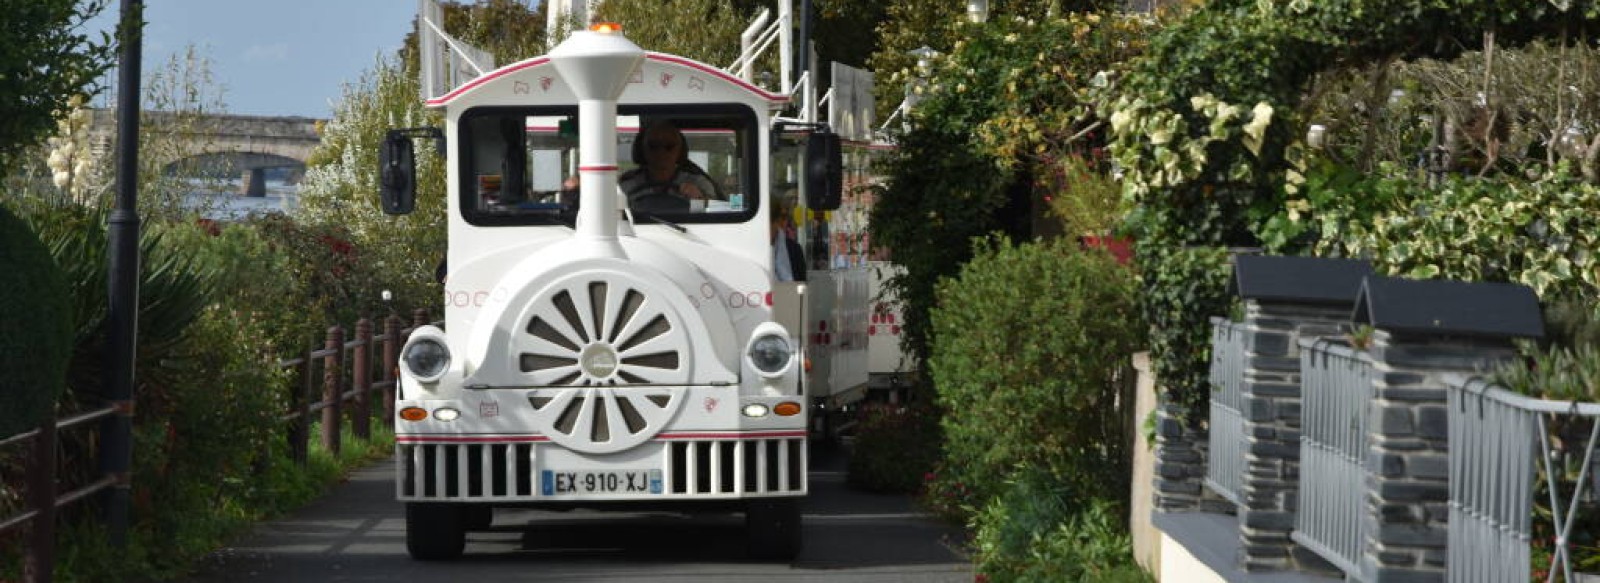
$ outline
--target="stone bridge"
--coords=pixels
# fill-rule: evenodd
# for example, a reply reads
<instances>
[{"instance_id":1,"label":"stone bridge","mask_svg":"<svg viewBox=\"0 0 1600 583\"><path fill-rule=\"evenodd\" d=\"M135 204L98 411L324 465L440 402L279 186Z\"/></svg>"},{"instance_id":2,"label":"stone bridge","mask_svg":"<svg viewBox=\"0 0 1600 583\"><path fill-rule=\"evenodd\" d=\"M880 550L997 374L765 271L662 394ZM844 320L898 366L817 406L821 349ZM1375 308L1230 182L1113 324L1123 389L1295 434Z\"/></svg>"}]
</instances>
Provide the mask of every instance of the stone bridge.
<instances>
[{"instance_id":1,"label":"stone bridge","mask_svg":"<svg viewBox=\"0 0 1600 583\"><path fill-rule=\"evenodd\" d=\"M146 111L141 121L141 133L176 133L182 136L178 153L153 153L175 158L160 161L165 173L212 177L240 176L242 195L264 196L266 175L269 170L282 173L287 182L297 183L303 175L309 155L322 141L316 127L322 120L312 118L218 114L187 115L158 111ZM110 150L116 130L115 111L107 109L94 109L89 131L91 142L96 149Z\"/></svg>"}]
</instances>

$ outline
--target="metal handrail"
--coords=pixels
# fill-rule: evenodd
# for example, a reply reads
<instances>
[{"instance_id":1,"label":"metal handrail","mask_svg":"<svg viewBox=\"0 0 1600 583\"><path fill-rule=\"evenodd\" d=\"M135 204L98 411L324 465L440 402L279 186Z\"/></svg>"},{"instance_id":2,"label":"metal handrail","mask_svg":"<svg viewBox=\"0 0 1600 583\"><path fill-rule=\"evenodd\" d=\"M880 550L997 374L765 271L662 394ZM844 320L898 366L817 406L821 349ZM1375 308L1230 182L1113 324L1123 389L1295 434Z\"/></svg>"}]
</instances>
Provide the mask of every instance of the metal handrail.
<instances>
[{"instance_id":1,"label":"metal handrail","mask_svg":"<svg viewBox=\"0 0 1600 583\"><path fill-rule=\"evenodd\" d=\"M1532 510L1540 479L1545 480L1552 522L1556 530L1546 581L1555 581L1559 572L1565 581L1574 581L1570 538L1579 501L1596 493L1591 478L1595 461L1595 448L1600 439L1600 404L1540 399L1514 393L1476 376L1449 374L1443 379L1448 388L1450 493L1449 502L1447 577L1453 583L1477 582L1528 581L1531 566ZM1587 418L1591 422L1577 478L1571 482L1571 497L1564 499L1561 493L1566 492L1564 460L1552 449L1551 424L1556 418Z\"/></svg>"},{"instance_id":2,"label":"metal handrail","mask_svg":"<svg viewBox=\"0 0 1600 583\"><path fill-rule=\"evenodd\" d=\"M1242 482L1245 471L1245 430L1242 409L1242 389L1246 363L1245 340L1246 334L1245 325L1220 318L1212 318L1212 360L1209 379L1212 388L1209 409L1209 423L1206 485L1218 494L1236 505L1242 505Z\"/></svg>"},{"instance_id":3,"label":"metal handrail","mask_svg":"<svg viewBox=\"0 0 1600 583\"><path fill-rule=\"evenodd\" d=\"M1351 577L1359 576L1364 533L1365 483L1368 438L1366 408L1373 396L1373 368L1371 359L1366 353L1327 339L1302 338L1298 342L1301 352L1301 402L1300 485L1292 540L1330 562Z\"/></svg>"}]
</instances>

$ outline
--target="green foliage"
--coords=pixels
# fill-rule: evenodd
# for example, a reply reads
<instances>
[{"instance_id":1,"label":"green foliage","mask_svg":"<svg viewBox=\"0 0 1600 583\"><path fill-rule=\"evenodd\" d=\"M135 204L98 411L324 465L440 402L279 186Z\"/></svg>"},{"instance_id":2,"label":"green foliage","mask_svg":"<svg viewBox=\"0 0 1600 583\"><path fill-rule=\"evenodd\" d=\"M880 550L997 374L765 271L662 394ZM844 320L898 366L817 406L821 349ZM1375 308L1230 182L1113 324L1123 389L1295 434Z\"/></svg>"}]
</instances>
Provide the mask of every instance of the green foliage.
<instances>
[{"instance_id":1,"label":"green foliage","mask_svg":"<svg viewBox=\"0 0 1600 583\"><path fill-rule=\"evenodd\" d=\"M920 75L915 69L916 59L908 52L925 46L946 55L957 51L957 42L987 33L982 30L992 26L1010 26L1030 20L1043 21L1074 13L1100 12L1120 8L1122 3L1110 0L993 0L989 2L989 20L983 24L968 24L964 4L959 2L925 2L914 0L889 0L881 9L884 18L877 21L875 33L878 38L875 51L867 61L868 67L878 73L874 96L880 107L880 120L901 101L907 84ZM1076 70L1064 63L1060 63L1067 69L1079 74L1093 74L1092 70ZM1022 65L1025 61L1018 61L1013 65Z\"/></svg>"},{"instance_id":2,"label":"green foliage","mask_svg":"<svg viewBox=\"0 0 1600 583\"><path fill-rule=\"evenodd\" d=\"M749 23L750 16L725 1L711 0L606 0L596 8L595 15L598 20L621 23L630 41L647 50L680 55L721 67L732 63L739 55L739 35Z\"/></svg>"},{"instance_id":3,"label":"green foliage","mask_svg":"<svg viewBox=\"0 0 1600 583\"><path fill-rule=\"evenodd\" d=\"M941 279L955 275L972 251L963 242L1003 229L1018 239L1029 237L1029 205L1012 205L1017 190L1037 204L1068 182L1061 164L1076 154L1091 154L1097 141L1091 127L1095 123L1081 86L1096 71L1108 68L1140 50L1143 25L1134 19L1090 14L1071 14L1039 21L995 17L990 24L965 27L970 37L956 46L955 52L941 63L926 99L915 110L913 129L897 139L897 148L880 170L888 177L868 220L873 243L888 250L896 263L906 268L887 282L906 315L902 345L918 362L927 360L930 337L926 314L934 305L934 287Z\"/></svg>"},{"instance_id":4,"label":"green foliage","mask_svg":"<svg viewBox=\"0 0 1600 583\"><path fill-rule=\"evenodd\" d=\"M1600 272L1596 271L1594 252L1600 242L1600 189L1557 172L1532 180L1497 180L1453 179L1445 181L1437 190L1425 191L1405 178L1382 179L1377 191L1410 192L1385 210L1370 217L1325 214L1319 230L1324 236L1317 248L1320 253L1370 257L1380 272L1417 278L1446 278L1470 281L1500 281L1527 284L1542 298L1600 299Z\"/></svg>"},{"instance_id":5,"label":"green foliage","mask_svg":"<svg viewBox=\"0 0 1600 583\"><path fill-rule=\"evenodd\" d=\"M1572 346L1557 346L1533 352L1530 357L1532 363L1514 362L1496 370L1490 379L1494 384L1525 395L1552 400L1593 402L1600 398L1600 391L1595 390L1600 386L1600 347L1590 344Z\"/></svg>"},{"instance_id":6,"label":"green foliage","mask_svg":"<svg viewBox=\"0 0 1600 583\"><path fill-rule=\"evenodd\" d=\"M1209 316L1226 313L1229 303L1227 283L1229 275L1227 250L1215 247L1173 247L1142 238L1136 245L1137 262L1142 266L1153 266L1142 271L1140 305L1149 324L1152 371L1163 392L1161 402L1179 406L1186 421L1196 423L1206 415L1209 392L1210 345Z\"/></svg>"},{"instance_id":7,"label":"green foliage","mask_svg":"<svg viewBox=\"0 0 1600 583\"><path fill-rule=\"evenodd\" d=\"M932 320L937 333L929 366L944 416L946 458L963 462L955 471L981 499L994 495L1014 464L1029 464L1059 475L1089 491L1093 488L1125 493L1128 476L1126 442L1131 434L1130 402L1118 381L1129 355L1141 346L1143 328L1135 306L1135 276L1105 253L1078 251L1075 242L1061 240L1015 245L1002 238L976 245L975 258L963 268L959 278L942 282Z\"/></svg>"},{"instance_id":8,"label":"green foliage","mask_svg":"<svg viewBox=\"0 0 1600 583\"><path fill-rule=\"evenodd\" d=\"M1124 510L1116 503L1064 486L1069 482L1047 472L1025 467L1016 472L1001 495L992 500L974 520L977 571L980 577L997 583L1015 581L1145 582L1152 580L1132 560L1132 543L1127 530Z\"/></svg>"},{"instance_id":9,"label":"green foliage","mask_svg":"<svg viewBox=\"0 0 1600 583\"><path fill-rule=\"evenodd\" d=\"M0 387L0 395L13 413L0 418L0 437L7 437L27 430L50 418L56 401L65 386L66 369L72 349L71 306L63 274L48 250L29 227L4 206L0 204L0 270L22 284L0 287L0 366L0 370L9 371L10 380Z\"/></svg>"},{"instance_id":10,"label":"green foliage","mask_svg":"<svg viewBox=\"0 0 1600 583\"><path fill-rule=\"evenodd\" d=\"M393 291L397 311L436 306L443 292L434 278L436 266L444 259L446 246L445 168L443 158L426 145L417 148L418 182L416 213L395 217L384 214L378 203L378 151L388 129L437 125L436 115L421 108L415 72L404 69L398 60L383 58L360 81L348 86L331 119L323 129L323 141L311 157L292 220L269 217L260 219L264 235L297 260L302 293L329 299L329 304L317 306L330 316L323 326L378 312L381 289Z\"/></svg>"},{"instance_id":11,"label":"green foliage","mask_svg":"<svg viewBox=\"0 0 1600 583\"><path fill-rule=\"evenodd\" d=\"M868 227L874 244L890 250L896 264L906 268L886 281L886 286L901 303L903 317L902 348L917 362L927 362L931 332L930 320L925 316L935 305L936 284L942 279L958 274L960 266L971 258L971 247L960 243L989 233L1001 227L994 214L1004 203L1004 185L994 164L966 149L950 147L963 134L945 133L931 128L914 131L902 136L883 168L890 179L877 193L877 203L871 210Z\"/></svg>"},{"instance_id":12,"label":"green foliage","mask_svg":"<svg viewBox=\"0 0 1600 583\"><path fill-rule=\"evenodd\" d=\"M848 483L855 487L873 492L910 493L919 490L925 476L938 459L940 441L938 415L926 404L903 405L883 403L868 403L858 410L858 421L848 466Z\"/></svg>"},{"instance_id":13,"label":"green foliage","mask_svg":"<svg viewBox=\"0 0 1600 583\"><path fill-rule=\"evenodd\" d=\"M68 102L74 96L97 91L96 82L112 65L113 41L107 34L93 40L86 36L84 23L103 11L107 0L4 0L0 5L0 25L6 32L6 41L0 51L0 103L6 103L5 115L0 117L0 167L10 171L13 161L48 136L68 109Z\"/></svg>"}]
</instances>

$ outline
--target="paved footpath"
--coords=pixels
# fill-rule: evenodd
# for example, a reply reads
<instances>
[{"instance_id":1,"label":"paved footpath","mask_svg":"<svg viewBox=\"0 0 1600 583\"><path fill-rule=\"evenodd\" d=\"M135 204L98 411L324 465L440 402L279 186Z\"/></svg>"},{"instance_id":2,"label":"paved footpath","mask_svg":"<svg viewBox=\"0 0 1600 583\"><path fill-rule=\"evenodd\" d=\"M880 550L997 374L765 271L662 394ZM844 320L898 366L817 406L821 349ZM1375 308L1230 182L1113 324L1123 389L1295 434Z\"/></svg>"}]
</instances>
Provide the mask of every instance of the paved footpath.
<instances>
[{"instance_id":1,"label":"paved footpath","mask_svg":"<svg viewBox=\"0 0 1600 583\"><path fill-rule=\"evenodd\" d=\"M489 583L506 581L883 582L971 582L973 577L969 563L954 547L960 532L919 511L906 497L865 494L845 487L842 458L815 459L810 479L812 492L803 510L805 545L798 559L787 564L753 562L744 556L742 519L737 514L688 516L675 514L560 512L497 510L493 532L470 533L465 557L450 563L413 562L405 553L403 507L393 497L393 461L384 461L358 471L329 495L283 519L265 523L205 559L192 583L225 583L332 581L463 581Z\"/></svg>"}]
</instances>

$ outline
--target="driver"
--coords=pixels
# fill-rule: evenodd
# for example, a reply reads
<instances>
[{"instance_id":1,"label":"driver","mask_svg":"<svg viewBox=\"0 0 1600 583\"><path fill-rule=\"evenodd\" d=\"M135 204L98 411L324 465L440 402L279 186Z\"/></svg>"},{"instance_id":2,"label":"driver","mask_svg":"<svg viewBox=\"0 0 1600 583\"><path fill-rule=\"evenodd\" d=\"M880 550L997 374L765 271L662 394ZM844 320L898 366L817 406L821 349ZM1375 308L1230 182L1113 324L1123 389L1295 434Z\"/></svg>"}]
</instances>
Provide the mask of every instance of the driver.
<instances>
[{"instance_id":1,"label":"driver","mask_svg":"<svg viewBox=\"0 0 1600 583\"><path fill-rule=\"evenodd\" d=\"M623 174L618 183L631 204L650 197L671 196L685 201L718 198L717 190L705 171L689 160L684 136L672 122L663 120L652 123L633 141L632 158L638 167Z\"/></svg>"}]
</instances>

